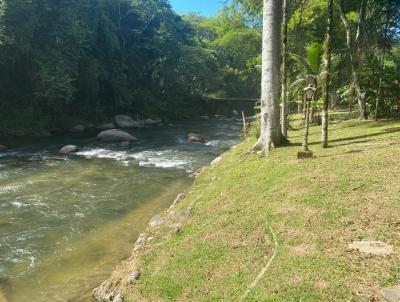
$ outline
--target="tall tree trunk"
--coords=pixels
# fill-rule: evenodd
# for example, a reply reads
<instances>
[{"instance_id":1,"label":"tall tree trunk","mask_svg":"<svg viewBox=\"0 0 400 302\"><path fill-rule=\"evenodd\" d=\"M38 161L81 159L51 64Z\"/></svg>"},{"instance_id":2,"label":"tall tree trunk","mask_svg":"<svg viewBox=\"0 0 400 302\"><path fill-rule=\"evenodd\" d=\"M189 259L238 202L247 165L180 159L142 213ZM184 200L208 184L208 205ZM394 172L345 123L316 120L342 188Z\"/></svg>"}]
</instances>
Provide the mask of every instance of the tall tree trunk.
<instances>
[{"instance_id":1,"label":"tall tree trunk","mask_svg":"<svg viewBox=\"0 0 400 302\"><path fill-rule=\"evenodd\" d=\"M378 89L377 94L376 102L375 115L375 121L378 121L379 115L380 95L381 97L382 89L383 77L385 58L385 52L384 50L381 60L382 60L381 64L381 68L380 72L381 72L380 76Z\"/></svg>"},{"instance_id":2,"label":"tall tree trunk","mask_svg":"<svg viewBox=\"0 0 400 302\"><path fill-rule=\"evenodd\" d=\"M363 16L365 16L365 0L362 0L360 11L360 18L356 38L357 43L353 43L352 33L350 25L343 8L343 2L341 3L340 10L340 16L346 30L347 41L347 45L349 53L350 61L352 72L353 83L355 88L359 106L360 110L360 120L364 120L368 118L367 113L365 100L365 96L362 91L360 84L358 70L358 56L359 58L358 42L362 34L362 28Z\"/></svg>"},{"instance_id":3,"label":"tall tree trunk","mask_svg":"<svg viewBox=\"0 0 400 302\"><path fill-rule=\"evenodd\" d=\"M263 5L263 31L262 54L262 72L261 95L261 133L258 141L253 148L255 150L263 150L268 155L269 151L281 144L282 138L280 123L279 97L280 91L280 85L281 29L281 12L282 6L280 0L264 0Z\"/></svg>"},{"instance_id":4,"label":"tall tree trunk","mask_svg":"<svg viewBox=\"0 0 400 302\"><path fill-rule=\"evenodd\" d=\"M384 46L381 61L380 76L379 85L377 95L375 113L375 121L377 121L379 117L379 109L381 93L382 93L383 76L385 68L385 60L386 50ZM385 29L385 34L384 32L385 41L387 38L388 30L389 26L390 12L391 11L387 10L387 17Z\"/></svg>"},{"instance_id":5,"label":"tall tree trunk","mask_svg":"<svg viewBox=\"0 0 400 302\"><path fill-rule=\"evenodd\" d=\"M282 102L281 106L281 127L282 135L287 138L288 126L288 105L287 101L288 87L287 64L288 56L288 5L287 0L283 0L283 23L282 46L282 81L281 98Z\"/></svg>"},{"instance_id":6,"label":"tall tree trunk","mask_svg":"<svg viewBox=\"0 0 400 302\"><path fill-rule=\"evenodd\" d=\"M332 40L331 33L332 35L333 17L333 0L329 0L328 5L328 22L326 34L324 58L323 85L323 102L322 123L321 140L321 144L323 148L328 148L328 131L329 117L328 113L329 109L330 85L331 56Z\"/></svg>"}]
</instances>

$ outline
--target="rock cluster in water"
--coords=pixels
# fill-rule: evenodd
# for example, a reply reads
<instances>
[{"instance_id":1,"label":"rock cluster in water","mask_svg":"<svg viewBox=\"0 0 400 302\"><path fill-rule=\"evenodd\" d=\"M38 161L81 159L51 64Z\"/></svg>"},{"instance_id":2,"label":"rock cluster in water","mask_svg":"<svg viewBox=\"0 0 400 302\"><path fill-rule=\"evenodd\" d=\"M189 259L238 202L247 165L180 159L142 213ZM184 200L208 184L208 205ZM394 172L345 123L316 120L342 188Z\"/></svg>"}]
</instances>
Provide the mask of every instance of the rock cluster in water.
<instances>
[{"instance_id":1,"label":"rock cluster in water","mask_svg":"<svg viewBox=\"0 0 400 302\"><path fill-rule=\"evenodd\" d=\"M208 142L208 139L205 137L201 135L193 133L189 133L187 136L187 141L190 143L200 143L204 144Z\"/></svg>"},{"instance_id":2,"label":"rock cluster in water","mask_svg":"<svg viewBox=\"0 0 400 302\"><path fill-rule=\"evenodd\" d=\"M128 142L137 141L138 139L130 134L130 133L117 129L109 129L111 130L106 130L101 132L97 137L97 140L103 142Z\"/></svg>"}]
</instances>

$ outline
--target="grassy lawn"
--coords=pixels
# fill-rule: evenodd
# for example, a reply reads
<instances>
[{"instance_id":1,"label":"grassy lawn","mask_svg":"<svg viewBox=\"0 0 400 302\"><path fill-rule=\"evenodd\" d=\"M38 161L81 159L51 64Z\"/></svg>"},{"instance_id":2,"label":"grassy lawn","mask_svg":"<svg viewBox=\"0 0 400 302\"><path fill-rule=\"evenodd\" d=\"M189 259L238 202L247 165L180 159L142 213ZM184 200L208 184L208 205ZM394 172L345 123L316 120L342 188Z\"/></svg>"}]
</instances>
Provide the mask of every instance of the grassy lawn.
<instances>
[{"instance_id":1,"label":"grassy lawn","mask_svg":"<svg viewBox=\"0 0 400 302\"><path fill-rule=\"evenodd\" d=\"M241 301L311 301L383 301L379 294L380 287L400 284L400 121L368 122L344 121L331 125L330 132L331 148L324 150L319 147L319 127L311 128L311 148L316 157L310 160L300 161L296 158L302 139L302 130L289 132L292 145L274 150L268 160L248 152L256 137L250 138L224 155L222 162L215 167L209 167L197 180L184 199L177 206L177 211L192 207L191 215L184 224L181 232L177 234L166 227L154 232L154 238L140 257L129 264L126 270L137 268L141 270L141 279L132 283L123 283L124 301ZM348 249L348 243L362 239L379 240L394 246L394 253L388 256L365 255ZM243 295L269 261L270 265L248 294Z\"/></svg>"}]
</instances>

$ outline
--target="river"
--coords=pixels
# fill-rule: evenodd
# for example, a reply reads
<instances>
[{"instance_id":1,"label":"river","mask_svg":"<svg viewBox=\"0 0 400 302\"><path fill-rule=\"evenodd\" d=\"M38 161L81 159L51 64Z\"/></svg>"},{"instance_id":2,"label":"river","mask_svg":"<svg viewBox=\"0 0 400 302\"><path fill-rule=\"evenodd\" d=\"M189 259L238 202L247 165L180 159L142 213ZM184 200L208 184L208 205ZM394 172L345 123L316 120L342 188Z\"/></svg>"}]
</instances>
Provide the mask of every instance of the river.
<instances>
[{"instance_id":1,"label":"river","mask_svg":"<svg viewBox=\"0 0 400 302\"><path fill-rule=\"evenodd\" d=\"M193 183L189 175L197 169L207 164L240 140L241 122L219 118L209 120L180 122L170 127L166 126L135 130L134 134L140 140L127 149L114 145L95 145L96 131L55 136L50 138L21 141L6 151L0 152L0 302L90 301L91 289L108 277L114 267L130 254L133 244L152 216L167 208L179 192L188 188ZM188 132L203 134L210 139L206 145L186 143L185 137ZM75 144L82 148L81 152L68 156L59 156L56 151L65 144Z\"/></svg>"}]
</instances>

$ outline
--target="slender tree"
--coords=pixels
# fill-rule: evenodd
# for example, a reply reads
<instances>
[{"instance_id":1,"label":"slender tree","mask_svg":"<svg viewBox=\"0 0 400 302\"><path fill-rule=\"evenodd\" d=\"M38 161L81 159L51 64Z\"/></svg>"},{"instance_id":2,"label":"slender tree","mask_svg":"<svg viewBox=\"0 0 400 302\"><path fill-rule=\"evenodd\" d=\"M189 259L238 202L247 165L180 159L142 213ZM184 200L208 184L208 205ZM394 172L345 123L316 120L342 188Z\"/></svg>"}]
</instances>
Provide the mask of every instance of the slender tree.
<instances>
[{"instance_id":1,"label":"slender tree","mask_svg":"<svg viewBox=\"0 0 400 302\"><path fill-rule=\"evenodd\" d=\"M363 28L365 19L366 7L366 0L361 0L360 2L357 32L354 40L353 33L349 20L346 15L344 7L346 1L340 0L340 17L342 21L346 31L346 39L349 55L352 72L353 83L356 93L360 110L360 120L364 120L368 118L366 107L365 96L361 88L359 71L358 69L360 57L360 51L359 47L361 38L363 33Z\"/></svg>"},{"instance_id":2,"label":"slender tree","mask_svg":"<svg viewBox=\"0 0 400 302\"><path fill-rule=\"evenodd\" d=\"M280 79L281 35L281 13L282 5L280 0L264 0L263 5L263 31L262 54L261 108L261 131L259 139L253 148L255 150L263 150L267 156L271 149L280 145L282 141L282 136L280 124L279 96L280 92Z\"/></svg>"},{"instance_id":3,"label":"slender tree","mask_svg":"<svg viewBox=\"0 0 400 302\"><path fill-rule=\"evenodd\" d=\"M282 135L287 138L288 124L288 106L287 102L288 90L288 73L287 69L288 53L288 0L283 0L283 22L282 45L282 83L281 98L282 102L281 106L281 127Z\"/></svg>"},{"instance_id":4,"label":"slender tree","mask_svg":"<svg viewBox=\"0 0 400 302\"><path fill-rule=\"evenodd\" d=\"M323 148L328 148L328 126L329 118L328 114L329 108L330 86L330 81L331 59L332 38L333 14L333 0L328 0L328 20L324 50L324 56L323 85L323 100L322 125L321 140L321 144Z\"/></svg>"}]
</instances>

